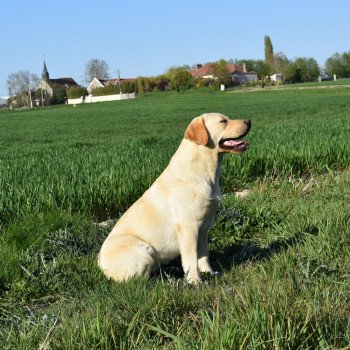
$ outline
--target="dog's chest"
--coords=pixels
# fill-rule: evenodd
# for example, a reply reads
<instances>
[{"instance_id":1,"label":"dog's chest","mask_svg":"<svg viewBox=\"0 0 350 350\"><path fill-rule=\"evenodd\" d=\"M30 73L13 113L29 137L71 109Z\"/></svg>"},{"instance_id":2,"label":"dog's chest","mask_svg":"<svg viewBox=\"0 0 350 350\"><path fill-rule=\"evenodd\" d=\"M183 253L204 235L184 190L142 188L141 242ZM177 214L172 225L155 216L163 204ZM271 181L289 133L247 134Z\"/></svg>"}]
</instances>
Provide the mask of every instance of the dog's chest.
<instances>
[{"instance_id":1,"label":"dog's chest","mask_svg":"<svg viewBox=\"0 0 350 350\"><path fill-rule=\"evenodd\" d=\"M213 195L208 198L202 202L202 215L203 219L201 220L204 224L210 222L209 226L210 225L214 219L216 211L217 211L220 201L221 197L221 195L217 194L218 195Z\"/></svg>"},{"instance_id":2,"label":"dog's chest","mask_svg":"<svg viewBox=\"0 0 350 350\"><path fill-rule=\"evenodd\" d=\"M204 187L200 186L196 190L189 194L183 206L180 211L187 219L189 221L199 226L203 223L210 221L214 218L215 214L220 202L221 194L219 190L215 188L208 186Z\"/></svg>"},{"instance_id":3,"label":"dog's chest","mask_svg":"<svg viewBox=\"0 0 350 350\"><path fill-rule=\"evenodd\" d=\"M216 210L217 209L221 199L221 194L220 190L218 186L210 186L208 185L203 187L202 191L197 192L199 197L202 197L198 201L197 203L198 207L204 208L203 209L205 215L208 212L212 212L212 210Z\"/></svg>"},{"instance_id":4,"label":"dog's chest","mask_svg":"<svg viewBox=\"0 0 350 350\"><path fill-rule=\"evenodd\" d=\"M178 243L178 239L175 232L175 229L170 229L170 226L169 229L167 233L163 236L163 239L158 240L155 244L158 254L158 259L160 263L166 263L170 261L176 257L180 255L179 245Z\"/></svg>"}]
</instances>

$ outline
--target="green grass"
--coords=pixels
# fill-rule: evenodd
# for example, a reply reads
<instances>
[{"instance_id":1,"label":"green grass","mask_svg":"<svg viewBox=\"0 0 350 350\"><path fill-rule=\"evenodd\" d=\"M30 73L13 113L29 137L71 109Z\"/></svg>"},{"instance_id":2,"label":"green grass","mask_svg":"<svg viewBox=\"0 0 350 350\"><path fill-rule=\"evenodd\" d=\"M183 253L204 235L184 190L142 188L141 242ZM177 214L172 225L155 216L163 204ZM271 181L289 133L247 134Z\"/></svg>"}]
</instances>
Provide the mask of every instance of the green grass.
<instances>
[{"instance_id":1,"label":"green grass","mask_svg":"<svg viewBox=\"0 0 350 350\"><path fill-rule=\"evenodd\" d=\"M277 93L267 92L241 95L225 94L170 94L162 99L141 98L134 101L86 106L56 108L52 109L2 113L0 120L0 188L3 195L0 199L0 216L5 223L26 214L54 210L58 208L73 212L86 212L100 219L115 217L118 212L123 212L153 181L166 165L180 141L186 126L193 117L208 111L219 111L232 117L252 118L253 130L249 138L254 147L245 156L228 158L222 182L223 190L229 192L263 177L287 178L296 175L322 174L329 168L333 169L346 167L350 162L350 144L343 142L350 132L348 93L330 93L318 94L281 92Z\"/></svg>"},{"instance_id":2,"label":"green grass","mask_svg":"<svg viewBox=\"0 0 350 350\"><path fill-rule=\"evenodd\" d=\"M296 86L301 87L305 86L314 87L324 86L341 85L350 85L350 79L337 79L336 81L332 80L325 81L319 82L314 82L295 84L290 85L292 86Z\"/></svg>"},{"instance_id":3,"label":"green grass","mask_svg":"<svg viewBox=\"0 0 350 350\"><path fill-rule=\"evenodd\" d=\"M350 347L350 249L350 217L348 208L350 200L350 148L349 144L350 92L346 89L330 89L322 91L278 91L232 94L210 92L148 95L135 100L75 107L69 106L0 113L0 259L0 349L115 349L344 349ZM179 143L188 122L198 114L215 110L233 117L252 118L253 127L248 139L252 146L244 155L226 157L221 186L225 195L210 235L211 261L223 276L207 280L197 288L191 288L169 268L162 275L121 283L107 282L96 266L96 254L110 229L94 224L96 220L118 217L154 180L166 165ZM251 190L249 196L242 199L235 197L233 191L244 188ZM170 266L179 266L179 260Z\"/></svg>"}]
</instances>

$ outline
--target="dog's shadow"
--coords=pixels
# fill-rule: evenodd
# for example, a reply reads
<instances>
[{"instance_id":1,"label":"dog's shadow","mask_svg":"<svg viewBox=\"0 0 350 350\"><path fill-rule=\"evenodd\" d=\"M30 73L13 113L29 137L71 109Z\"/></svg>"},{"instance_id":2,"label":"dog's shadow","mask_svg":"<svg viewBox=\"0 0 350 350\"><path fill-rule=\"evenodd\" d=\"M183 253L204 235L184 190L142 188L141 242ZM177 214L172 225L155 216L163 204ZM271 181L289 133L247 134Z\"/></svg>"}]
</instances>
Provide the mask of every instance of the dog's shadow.
<instances>
[{"instance_id":1,"label":"dog's shadow","mask_svg":"<svg viewBox=\"0 0 350 350\"><path fill-rule=\"evenodd\" d=\"M263 248L258 246L252 241L242 245L234 245L220 251L210 251L210 260L212 268L216 271L223 273L230 271L235 266L247 263L248 262L259 262L270 258L275 255L287 250L299 244L303 244L306 237L311 235L314 236L318 235L319 229L315 226L305 228L302 232L299 232L291 238L287 239L276 240L269 245ZM178 257L168 264L163 266L152 275L155 277L162 277L175 279L185 277L181 265L181 259Z\"/></svg>"}]
</instances>

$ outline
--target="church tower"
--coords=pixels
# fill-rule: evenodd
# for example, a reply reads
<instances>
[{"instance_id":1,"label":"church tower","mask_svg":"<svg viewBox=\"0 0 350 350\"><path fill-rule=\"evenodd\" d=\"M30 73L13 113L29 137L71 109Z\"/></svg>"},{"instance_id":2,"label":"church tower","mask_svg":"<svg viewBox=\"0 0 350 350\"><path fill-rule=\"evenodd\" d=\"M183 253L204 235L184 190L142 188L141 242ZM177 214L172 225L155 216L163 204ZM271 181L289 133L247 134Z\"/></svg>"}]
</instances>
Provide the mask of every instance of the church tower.
<instances>
[{"instance_id":1,"label":"church tower","mask_svg":"<svg viewBox=\"0 0 350 350\"><path fill-rule=\"evenodd\" d=\"M49 75L46 65L45 60L44 63L42 75L42 79L46 81L49 81Z\"/></svg>"}]
</instances>

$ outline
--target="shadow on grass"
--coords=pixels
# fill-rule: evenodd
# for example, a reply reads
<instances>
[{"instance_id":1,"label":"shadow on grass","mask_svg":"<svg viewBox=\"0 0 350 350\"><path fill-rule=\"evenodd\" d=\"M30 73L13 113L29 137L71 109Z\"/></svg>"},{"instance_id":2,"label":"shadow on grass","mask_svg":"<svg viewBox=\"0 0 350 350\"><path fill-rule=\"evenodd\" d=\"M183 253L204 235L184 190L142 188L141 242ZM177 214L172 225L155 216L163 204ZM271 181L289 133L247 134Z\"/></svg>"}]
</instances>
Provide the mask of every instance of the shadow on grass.
<instances>
[{"instance_id":1,"label":"shadow on grass","mask_svg":"<svg viewBox=\"0 0 350 350\"><path fill-rule=\"evenodd\" d=\"M258 246L253 242L248 242L247 244L239 245L234 245L225 249L222 251L210 251L210 257L211 265L215 271L224 272L230 271L232 267L249 262L258 262L272 257L272 256L304 242L305 238L309 235L315 236L319 234L319 229L315 226L311 226L298 233L292 238L284 240L278 240L263 248ZM154 272L153 277L157 277L162 276L168 278L182 278L184 275L181 265L181 259L178 257L170 263L164 266L159 270Z\"/></svg>"},{"instance_id":2,"label":"shadow on grass","mask_svg":"<svg viewBox=\"0 0 350 350\"><path fill-rule=\"evenodd\" d=\"M319 234L319 229L315 226L311 226L293 236L292 238L284 240L278 240L265 247L259 247L253 241L243 245L236 245L229 247L222 252L214 251L211 254L212 265L223 271L230 271L233 265L238 265L250 262L256 262L268 259L274 255L279 253L304 242L305 238L309 235L315 236Z\"/></svg>"}]
</instances>

